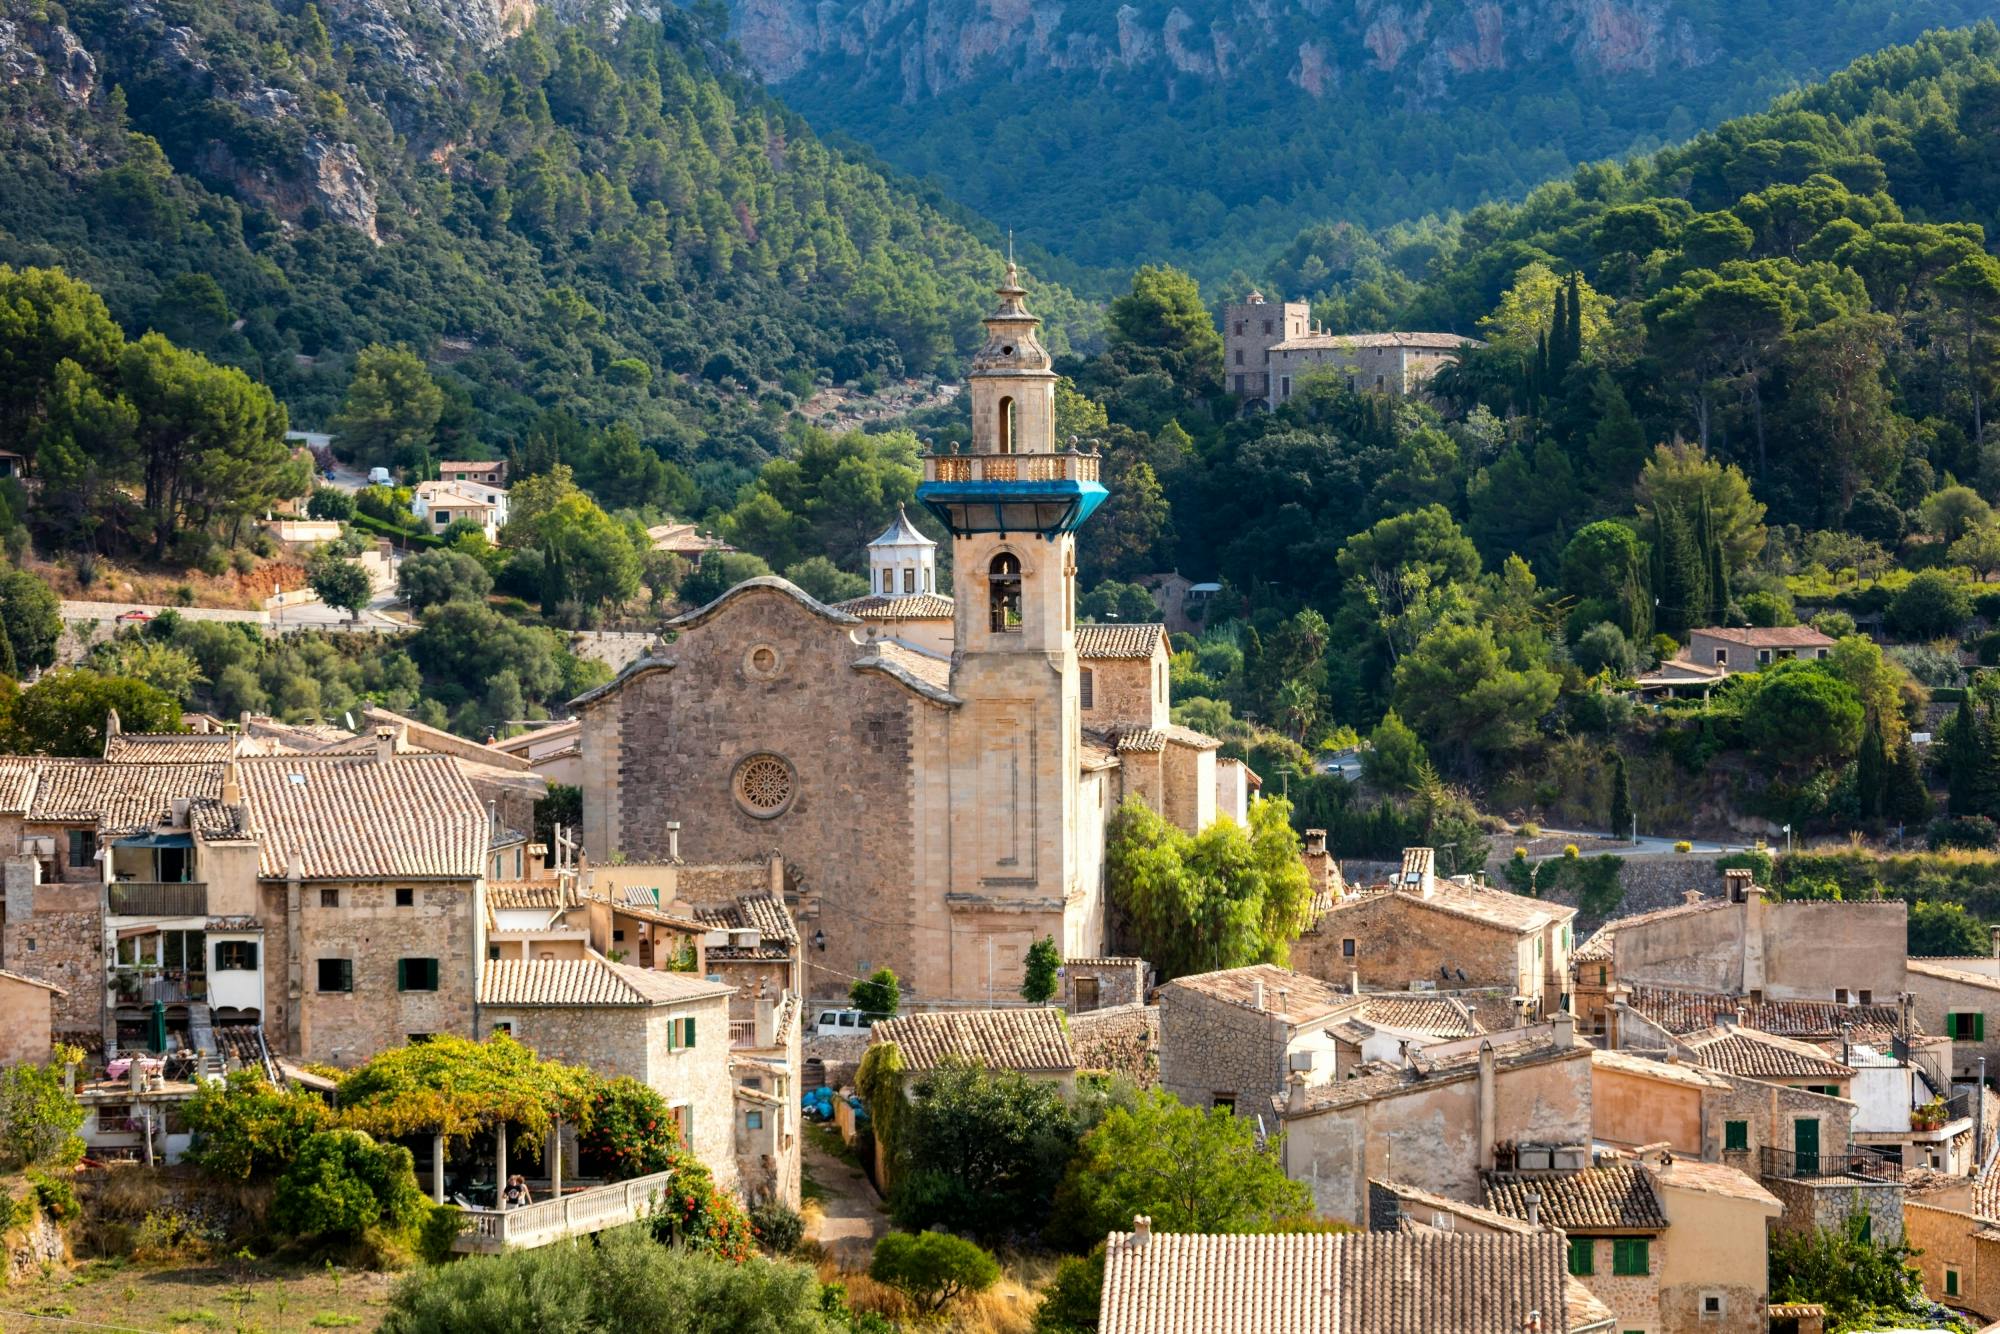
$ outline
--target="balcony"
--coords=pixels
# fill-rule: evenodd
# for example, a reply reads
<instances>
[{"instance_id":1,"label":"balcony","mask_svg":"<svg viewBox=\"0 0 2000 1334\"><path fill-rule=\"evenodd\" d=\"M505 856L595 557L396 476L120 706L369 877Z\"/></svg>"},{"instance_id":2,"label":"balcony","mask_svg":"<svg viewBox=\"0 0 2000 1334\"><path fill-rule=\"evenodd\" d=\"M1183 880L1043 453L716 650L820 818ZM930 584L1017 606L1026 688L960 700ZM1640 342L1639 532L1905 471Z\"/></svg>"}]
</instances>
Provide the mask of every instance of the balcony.
<instances>
[{"instance_id":1,"label":"balcony","mask_svg":"<svg viewBox=\"0 0 2000 1334\"><path fill-rule=\"evenodd\" d=\"M1783 1180L1795 1180L1826 1184L1869 1182L1876 1183L1893 1183L1902 1181L1903 1169L1899 1163L1870 1152L1848 1153L1801 1153L1765 1147L1761 1151L1761 1176Z\"/></svg>"},{"instance_id":2,"label":"balcony","mask_svg":"<svg viewBox=\"0 0 2000 1334\"><path fill-rule=\"evenodd\" d=\"M925 455L922 460L924 476L916 497L954 533L1038 534L1047 538L1076 529L1102 502L1108 494L1100 483L1101 457L1094 453L1063 451L1054 453Z\"/></svg>"},{"instance_id":3,"label":"balcony","mask_svg":"<svg viewBox=\"0 0 2000 1334\"><path fill-rule=\"evenodd\" d=\"M1101 459L1099 455L1074 452L1053 454L1011 455L984 454L928 455L923 457L924 483L1000 482L1058 482L1097 483L1100 479Z\"/></svg>"},{"instance_id":4,"label":"balcony","mask_svg":"<svg viewBox=\"0 0 2000 1334\"><path fill-rule=\"evenodd\" d=\"M115 916L162 918L177 917L206 917L208 913L207 886L202 882L160 882L129 880L112 882L109 886L109 912Z\"/></svg>"}]
</instances>

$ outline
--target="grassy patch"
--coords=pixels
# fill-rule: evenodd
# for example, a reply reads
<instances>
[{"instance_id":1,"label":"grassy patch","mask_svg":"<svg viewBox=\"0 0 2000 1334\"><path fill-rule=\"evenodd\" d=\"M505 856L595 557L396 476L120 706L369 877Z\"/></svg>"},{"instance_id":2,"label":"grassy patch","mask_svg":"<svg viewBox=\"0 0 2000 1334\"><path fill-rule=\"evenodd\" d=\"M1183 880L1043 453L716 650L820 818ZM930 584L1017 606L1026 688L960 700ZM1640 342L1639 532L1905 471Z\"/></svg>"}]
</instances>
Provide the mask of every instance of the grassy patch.
<instances>
[{"instance_id":1,"label":"grassy patch","mask_svg":"<svg viewBox=\"0 0 2000 1334\"><path fill-rule=\"evenodd\" d=\"M821 1151L857 1170L861 1170L861 1163L856 1153L842 1139L837 1129L826 1123L811 1122L806 1125L807 1135Z\"/></svg>"},{"instance_id":2,"label":"grassy patch","mask_svg":"<svg viewBox=\"0 0 2000 1334\"><path fill-rule=\"evenodd\" d=\"M831 1192L813 1176L809 1167L801 1165L801 1202L820 1202L829 1198Z\"/></svg>"},{"instance_id":3,"label":"grassy patch","mask_svg":"<svg viewBox=\"0 0 2000 1334\"><path fill-rule=\"evenodd\" d=\"M309 1323L312 1328L345 1328L360 1324L358 1317L327 1311L323 1311L316 1314Z\"/></svg>"}]
</instances>

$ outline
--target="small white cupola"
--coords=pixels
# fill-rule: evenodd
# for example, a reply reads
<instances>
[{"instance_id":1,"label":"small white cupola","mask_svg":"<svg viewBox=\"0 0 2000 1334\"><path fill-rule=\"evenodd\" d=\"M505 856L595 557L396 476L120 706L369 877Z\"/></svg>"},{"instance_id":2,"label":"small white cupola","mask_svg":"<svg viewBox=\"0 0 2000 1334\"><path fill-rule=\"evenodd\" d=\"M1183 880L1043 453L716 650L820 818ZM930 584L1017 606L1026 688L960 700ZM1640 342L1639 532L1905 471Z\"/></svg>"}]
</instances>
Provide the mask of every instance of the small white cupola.
<instances>
[{"instance_id":1,"label":"small white cupola","mask_svg":"<svg viewBox=\"0 0 2000 1334\"><path fill-rule=\"evenodd\" d=\"M936 543L916 528L900 505L896 518L882 534L868 545L871 592L881 596L901 596L935 592L935 561Z\"/></svg>"}]
</instances>

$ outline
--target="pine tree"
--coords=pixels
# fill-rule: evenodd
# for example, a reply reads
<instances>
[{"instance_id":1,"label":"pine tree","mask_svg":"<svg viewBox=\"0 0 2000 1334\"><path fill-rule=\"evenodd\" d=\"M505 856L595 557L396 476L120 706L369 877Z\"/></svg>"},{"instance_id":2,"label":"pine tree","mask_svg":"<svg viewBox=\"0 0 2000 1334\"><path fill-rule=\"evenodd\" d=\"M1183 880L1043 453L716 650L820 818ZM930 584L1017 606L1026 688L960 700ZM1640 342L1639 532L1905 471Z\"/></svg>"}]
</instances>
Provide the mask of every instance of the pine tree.
<instances>
[{"instance_id":1,"label":"pine tree","mask_svg":"<svg viewBox=\"0 0 2000 1334\"><path fill-rule=\"evenodd\" d=\"M1623 839L1634 835L1634 822L1626 764L1622 752L1614 750L1612 754L1612 782L1610 816L1610 835L1616 839Z\"/></svg>"},{"instance_id":2,"label":"pine tree","mask_svg":"<svg viewBox=\"0 0 2000 1334\"><path fill-rule=\"evenodd\" d=\"M1977 733L1978 748L1969 798L1970 810L1965 813L1993 816L2000 813L2000 711L1990 710L1981 718ZM1961 813L1954 807L1954 814Z\"/></svg>"},{"instance_id":3,"label":"pine tree","mask_svg":"<svg viewBox=\"0 0 2000 1334\"><path fill-rule=\"evenodd\" d=\"M1925 784L1916 748L1906 742L1897 749L1893 762L1886 776L1883 797L1883 813L1886 818L1905 824L1922 823L1930 813L1930 795Z\"/></svg>"},{"instance_id":4,"label":"pine tree","mask_svg":"<svg viewBox=\"0 0 2000 1334\"><path fill-rule=\"evenodd\" d=\"M1943 746L1944 760L1948 781L1949 812L1954 816L1975 814L1976 795L1979 782L1980 754L1979 731L1975 708L1971 701L1965 700L1961 704L1944 731Z\"/></svg>"},{"instance_id":5,"label":"pine tree","mask_svg":"<svg viewBox=\"0 0 2000 1334\"><path fill-rule=\"evenodd\" d=\"M1867 720L1855 766L1855 784L1858 815L1863 822L1872 822L1881 814L1888 766L1883 736L1877 720L1872 717Z\"/></svg>"},{"instance_id":6,"label":"pine tree","mask_svg":"<svg viewBox=\"0 0 2000 1334\"><path fill-rule=\"evenodd\" d=\"M1580 285L1580 274L1572 272L1569 279L1567 291L1568 305L1568 319L1567 323L1569 338L1568 361L1573 365L1580 361L1583 349L1582 343Z\"/></svg>"}]
</instances>

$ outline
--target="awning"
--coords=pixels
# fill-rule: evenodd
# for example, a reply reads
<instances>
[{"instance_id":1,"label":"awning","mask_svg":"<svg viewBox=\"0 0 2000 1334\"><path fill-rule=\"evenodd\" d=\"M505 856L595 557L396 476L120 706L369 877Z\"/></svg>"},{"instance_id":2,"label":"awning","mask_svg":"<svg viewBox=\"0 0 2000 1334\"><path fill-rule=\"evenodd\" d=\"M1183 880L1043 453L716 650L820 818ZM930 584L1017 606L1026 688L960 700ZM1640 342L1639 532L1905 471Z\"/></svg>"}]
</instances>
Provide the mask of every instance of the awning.
<instances>
[{"instance_id":1,"label":"awning","mask_svg":"<svg viewBox=\"0 0 2000 1334\"><path fill-rule=\"evenodd\" d=\"M193 847L192 835L188 833L177 833L157 832L114 840L113 846L120 848L180 848L185 849Z\"/></svg>"}]
</instances>

